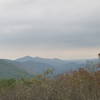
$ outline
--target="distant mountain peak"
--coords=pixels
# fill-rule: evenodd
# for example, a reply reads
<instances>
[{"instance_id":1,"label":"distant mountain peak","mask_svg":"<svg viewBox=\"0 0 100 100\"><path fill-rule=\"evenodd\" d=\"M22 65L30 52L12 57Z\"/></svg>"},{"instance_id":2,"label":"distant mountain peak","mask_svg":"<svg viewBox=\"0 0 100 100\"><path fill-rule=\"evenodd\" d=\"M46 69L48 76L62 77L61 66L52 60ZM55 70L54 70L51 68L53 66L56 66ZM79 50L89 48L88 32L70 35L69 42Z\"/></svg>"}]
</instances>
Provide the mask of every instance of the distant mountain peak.
<instances>
[{"instance_id":1,"label":"distant mountain peak","mask_svg":"<svg viewBox=\"0 0 100 100\"><path fill-rule=\"evenodd\" d=\"M33 60L33 57L29 56L26 56L16 59L16 61L20 61L21 62Z\"/></svg>"},{"instance_id":2,"label":"distant mountain peak","mask_svg":"<svg viewBox=\"0 0 100 100\"><path fill-rule=\"evenodd\" d=\"M26 58L32 59L34 57L29 56L25 56L21 58L28 59Z\"/></svg>"}]
</instances>

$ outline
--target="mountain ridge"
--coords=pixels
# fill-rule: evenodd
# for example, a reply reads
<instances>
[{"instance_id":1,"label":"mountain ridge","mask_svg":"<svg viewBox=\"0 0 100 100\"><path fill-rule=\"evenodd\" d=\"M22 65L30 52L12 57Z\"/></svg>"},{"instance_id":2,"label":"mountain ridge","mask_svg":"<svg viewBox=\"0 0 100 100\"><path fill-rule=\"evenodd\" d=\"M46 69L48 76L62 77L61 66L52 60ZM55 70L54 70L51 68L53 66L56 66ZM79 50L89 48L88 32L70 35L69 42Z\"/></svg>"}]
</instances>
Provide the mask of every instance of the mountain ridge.
<instances>
[{"instance_id":1,"label":"mountain ridge","mask_svg":"<svg viewBox=\"0 0 100 100\"><path fill-rule=\"evenodd\" d=\"M2 75L1 74L0 72L0 76L5 75L4 76L6 77L7 75L11 77L15 75L15 77L22 77L23 75L21 73L24 73L22 72L26 73L25 76L25 77L30 76L34 76L35 73L35 75L37 74L41 74L45 72L45 71L49 69L53 69L54 71L54 75L62 74L62 73L78 70L80 68L82 68L86 66L86 64L87 60L65 60L52 58L54 59L36 57L27 56L21 57L14 60L6 59L0 59L0 70L2 73ZM96 63L97 59L92 59L88 61L95 61ZM18 74L19 71L20 73L20 74ZM15 72L16 74L16 75L14 74ZM8 68L8 72L7 70Z\"/></svg>"}]
</instances>

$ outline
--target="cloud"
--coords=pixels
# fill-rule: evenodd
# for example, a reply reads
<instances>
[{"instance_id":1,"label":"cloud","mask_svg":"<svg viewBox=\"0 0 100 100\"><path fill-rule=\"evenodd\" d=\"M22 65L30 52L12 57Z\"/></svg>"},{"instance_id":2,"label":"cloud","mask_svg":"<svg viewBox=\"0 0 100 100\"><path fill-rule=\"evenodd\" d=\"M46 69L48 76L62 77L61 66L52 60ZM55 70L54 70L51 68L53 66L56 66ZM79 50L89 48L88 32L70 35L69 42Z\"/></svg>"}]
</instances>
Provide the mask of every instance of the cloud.
<instances>
[{"instance_id":1,"label":"cloud","mask_svg":"<svg viewBox=\"0 0 100 100\"><path fill-rule=\"evenodd\" d=\"M20 48L20 47L29 48L45 48L58 49L77 48L98 48L100 43L100 38L99 40L100 34L100 1L98 0L0 0L0 43L1 47L6 47L11 48L15 47Z\"/></svg>"}]
</instances>

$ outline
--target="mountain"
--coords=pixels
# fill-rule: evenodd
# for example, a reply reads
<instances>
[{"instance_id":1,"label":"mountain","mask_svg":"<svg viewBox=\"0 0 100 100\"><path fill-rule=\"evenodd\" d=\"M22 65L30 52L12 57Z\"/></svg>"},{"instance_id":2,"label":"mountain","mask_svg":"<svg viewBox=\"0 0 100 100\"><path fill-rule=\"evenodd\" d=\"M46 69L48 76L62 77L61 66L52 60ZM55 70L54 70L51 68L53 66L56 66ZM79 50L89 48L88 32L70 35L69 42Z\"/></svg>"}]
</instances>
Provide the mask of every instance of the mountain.
<instances>
[{"instance_id":1,"label":"mountain","mask_svg":"<svg viewBox=\"0 0 100 100\"><path fill-rule=\"evenodd\" d=\"M23 57L16 59L16 61L21 62L29 61L33 61L33 57L29 56L24 56L26 57Z\"/></svg>"},{"instance_id":2,"label":"mountain","mask_svg":"<svg viewBox=\"0 0 100 100\"><path fill-rule=\"evenodd\" d=\"M56 59L52 59L44 58L36 57L24 56L26 57L19 58L15 60L16 64L16 66L17 66L27 71L27 72L33 74L31 73L40 74L44 72L48 69L53 69L54 71L55 76L56 74L60 74L62 73L71 71L76 70L79 68L84 67L85 63L85 61L81 60L75 60L77 61L73 60L74 61L70 60L63 60L55 58Z\"/></svg>"},{"instance_id":3,"label":"mountain","mask_svg":"<svg viewBox=\"0 0 100 100\"><path fill-rule=\"evenodd\" d=\"M23 78L21 77L25 78L23 77L29 77L30 75L25 71L19 68L11 62L13 62L13 61L2 59L0 59L0 78Z\"/></svg>"},{"instance_id":4,"label":"mountain","mask_svg":"<svg viewBox=\"0 0 100 100\"><path fill-rule=\"evenodd\" d=\"M17 67L22 69L26 71L30 74L40 74L46 71L50 68L50 69L53 68L51 65L44 63L37 62L33 61L27 61L21 62L15 61L14 63Z\"/></svg>"},{"instance_id":5,"label":"mountain","mask_svg":"<svg viewBox=\"0 0 100 100\"><path fill-rule=\"evenodd\" d=\"M26 57L22 57L14 60L2 59L0 59L0 78L20 78L31 77L37 74L41 74L48 70L48 69L52 69L54 70L54 74L52 75L57 75L62 74L66 72L74 71L79 69L80 68L86 67L87 61L87 60L63 60L55 58L56 59L52 59L44 58L36 57L24 56ZM98 60L96 59L91 59L93 60L88 60L88 62L92 63L91 62L91 61L94 62L96 62L97 64Z\"/></svg>"}]
</instances>

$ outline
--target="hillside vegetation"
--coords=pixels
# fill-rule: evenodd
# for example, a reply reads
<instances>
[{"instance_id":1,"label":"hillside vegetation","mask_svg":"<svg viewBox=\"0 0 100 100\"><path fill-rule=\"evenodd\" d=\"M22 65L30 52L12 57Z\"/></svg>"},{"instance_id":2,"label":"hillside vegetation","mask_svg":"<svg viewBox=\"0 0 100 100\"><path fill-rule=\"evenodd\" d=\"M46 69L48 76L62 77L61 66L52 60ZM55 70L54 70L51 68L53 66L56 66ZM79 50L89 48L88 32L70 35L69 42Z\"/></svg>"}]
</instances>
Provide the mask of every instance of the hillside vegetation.
<instances>
[{"instance_id":1,"label":"hillside vegetation","mask_svg":"<svg viewBox=\"0 0 100 100\"><path fill-rule=\"evenodd\" d=\"M100 71L93 71L91 72L85 69L82 68L77 71L72 72L68 74L66 74L60 75L54 78L48 78L47 76L53 72L49 70L43 74L37 76L31 79L22 79L18 80L14 79L2 80L0 82L0 100L100 100Z\"/></svg>"},{"instance_id":2,"label":"hillside vegetation","mask_svg":"<svg viewBox=\"0 0 100 100\"><path fill-rule=\"evenodd\" d=\"M0 79L4 79L17 78L17 79L20 78L25 77L29 77L30 75L25 71L17 67L13 64L10 62L6 60L1 59L0 62Z\"/></svg>"}]
</instances>

